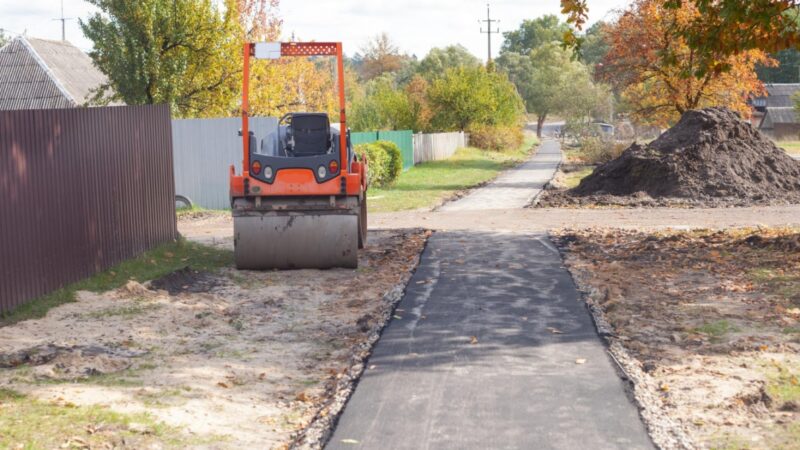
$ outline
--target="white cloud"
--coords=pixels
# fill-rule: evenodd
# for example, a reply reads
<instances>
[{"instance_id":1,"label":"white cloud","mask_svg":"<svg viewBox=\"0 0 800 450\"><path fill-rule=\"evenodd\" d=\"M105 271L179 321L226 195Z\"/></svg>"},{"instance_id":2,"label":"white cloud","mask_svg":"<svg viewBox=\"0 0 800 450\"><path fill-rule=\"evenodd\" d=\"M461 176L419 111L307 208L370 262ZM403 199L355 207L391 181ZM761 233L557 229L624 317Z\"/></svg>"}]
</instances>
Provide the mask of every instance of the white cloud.
<instances>
[{"instance_id":1,"label":"white cloud","mask_svg":"<svg viewBox=\"0 0 800 450\"><path fill-rule=\"evenodd\" d=\"M478 21L486 18L486 0L439 0L435 1L413 0L282 0L280 9L284 22L284 38L288 39L294 31L301 39L323 41L343 41L347 53L352 54L378 33L387 32L403 51L423 57L430 48L460 43L482 59L486 57L486 35L479 32L481 25ZM61 39L61 23L54 18L60 17L60 0L0 0L0 28L41 38ZM493 18L499 19L500 32L516 29L523 19L560 13L559 0L500 0L491 2ZM624 6L627 0L592 0L590 4L590 22L603 18L610 10ZM65 17L86 18L95 11L93 6L82 0L64 0ZM83 36L76 19L66 24L67 39L86 51L92 47L92 43ZM502 35L493 35L493 54L497 55L502 39Z\"/></svg>"}]
</instances>

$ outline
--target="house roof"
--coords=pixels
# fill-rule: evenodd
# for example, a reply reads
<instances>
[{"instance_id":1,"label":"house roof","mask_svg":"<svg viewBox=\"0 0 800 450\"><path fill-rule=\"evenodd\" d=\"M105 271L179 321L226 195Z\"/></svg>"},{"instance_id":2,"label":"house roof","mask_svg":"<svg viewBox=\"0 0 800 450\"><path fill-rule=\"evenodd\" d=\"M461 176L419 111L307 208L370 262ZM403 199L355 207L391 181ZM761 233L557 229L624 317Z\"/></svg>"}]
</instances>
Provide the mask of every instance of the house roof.
<instances>
[{"instance_id":1,"label":"house roof","mask_svg":"<svg viewBox=\"0 0 800 450\"><path fill-rule=\"evenodd\" d=\"M761 123L761 128L772 128L777 124L795 124L799 122L797 113L794 107L768 107L766 111L765 115Z\"/></svg>"},{"instance_id":2,"label":"house roof","mask_svg":"<svg viewBox=\"0 0 800 450\"><path fill-rule=\"evenodd\" d=\"M796 83L771 83L765 85L769 95L767 98L767 107L789 107L795 105L791 97L800 90L800 84Z\"/></svg>"},{"instance_id":3,"label":"house roof","mask_svg":"<svg viewBox=\"0 0 800 450\"><path fill-rule=\"evenodd\" d=\"M93 94L93 90L107 82L107 78L94 66L92 60L78 48L67 42L45 40L18 36L0 49L0 110L25 109L64 108L85 105Z\"/></svg>"}]
</instances>

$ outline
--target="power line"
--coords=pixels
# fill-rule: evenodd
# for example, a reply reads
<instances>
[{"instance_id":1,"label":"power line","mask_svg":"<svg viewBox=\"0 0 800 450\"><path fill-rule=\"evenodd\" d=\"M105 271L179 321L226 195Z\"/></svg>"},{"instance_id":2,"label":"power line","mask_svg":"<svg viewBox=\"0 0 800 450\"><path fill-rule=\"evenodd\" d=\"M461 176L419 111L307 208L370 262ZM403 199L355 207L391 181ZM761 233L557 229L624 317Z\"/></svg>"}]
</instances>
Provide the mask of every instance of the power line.
<instances>
[{"instance_id":1,"label":"power line","mask_svg":"<svg viewBox=\"0 0 800 450\"><path fill-rule=\"evenodd\" d=\"M61 0L61 17L52 19L53 20L61 21L62 27L62 41L66 41L65 30L65 25L66 21L70 20L74 20L74 18L70 18L64 17L64 7L63 0Z\"/></svg>"},{"instance_id":2,"label":"power line","mask_svg":"<svg viewBox=\"0 0 800 450\"><path fill-rule=\"evenodd\" d=\"M499 34L499 27L492 31L492 23L498 23L501 21L491 19L490 12L490 6L487 2L487 19L483 20L479 20L479 23L487 23L487 29L485 32L481 26L481 33L487 34L488 48L488 56L487 63L492 62L491 42L491 38L492 34Z\"/></svg>"}]
</instances>

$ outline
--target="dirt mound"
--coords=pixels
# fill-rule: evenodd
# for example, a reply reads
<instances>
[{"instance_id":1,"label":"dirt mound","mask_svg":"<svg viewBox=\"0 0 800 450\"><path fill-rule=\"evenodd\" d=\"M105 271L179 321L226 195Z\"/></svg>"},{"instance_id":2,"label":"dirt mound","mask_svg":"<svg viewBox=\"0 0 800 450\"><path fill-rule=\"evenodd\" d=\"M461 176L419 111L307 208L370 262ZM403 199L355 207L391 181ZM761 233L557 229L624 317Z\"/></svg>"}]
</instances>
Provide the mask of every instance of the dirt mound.
<instances>
[{"instance_id":1,"label":"dirt mound","mask_svg":"<svg viewBox=\"0 0 800 450\"><path fill-rule=\"evenodd\" d=\"M800 162L794 160L770 140L731 110L724 108L708 108L686 112L676 125L650 144L644 145L634 143L618 158L598 167L575 188L567 192L561 197L565 203L634 204L648 205L683 204L699 206L741 206L759 204L800 203Z\"/></svg>"}]
</instances>

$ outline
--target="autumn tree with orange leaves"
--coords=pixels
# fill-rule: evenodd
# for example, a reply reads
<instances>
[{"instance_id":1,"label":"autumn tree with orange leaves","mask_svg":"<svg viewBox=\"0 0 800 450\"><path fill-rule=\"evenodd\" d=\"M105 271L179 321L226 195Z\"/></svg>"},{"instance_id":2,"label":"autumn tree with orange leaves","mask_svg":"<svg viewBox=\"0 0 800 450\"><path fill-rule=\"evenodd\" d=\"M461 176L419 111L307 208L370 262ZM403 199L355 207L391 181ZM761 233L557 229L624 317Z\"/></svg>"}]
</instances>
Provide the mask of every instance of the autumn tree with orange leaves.
<instances>
[{"instance_id":1,"label":"autumn tree with orange leaves","mask_svg":"<svg viewBox=\"0 0 800 450\"><path fill-rule=\"evenodd\" d=\"M757 64L768 65L773 63L763 51L756 49L747 50L717 59L715 66L725 70L702 70L703 59L700 51L687 45L687 39L674 33L699 18L701 11L692 4L686 1L678 8L665 7L662 0L636 0L607 30L610 48L598 73L603 79L612 84L632 110L633 116L641 122L661 126L672 124L687 110L710 106L727 106L748 118L751 111L747 103L748 96L761 94L765 91L754 70Z\"/></svg>"},{"instance_id":2,"label":"autumn tree with orange leaves","mask_svg":"<svg viewBox=\"0 0 800 450\"><path fill-rule=\"evenodd\" d=\"M662 0L658 2L666 9L680 9L688 5L693 7L700 13L670 31L673 35L682 37L690 47L696 50L696 71L693 75L701 78L706 72L729 70L724 59L729 56L756 49L772 53L780 50L800 47L800 0ZM567 22L578 30L582 30L588 20L589 0L561 0L562 13L567 15ZM565 43L570 46L577 47L581 45L581 39L577 37L573 30L565 34ZM662 56L665 64L670 64L673 55L666 53Z\"/></svg>"},{"instance_id":3,"label":"autumn tree with orange leaves","mask_svg":"<svg viewBox=\"0 0 800 450\"><path fill-rule=\"evenodd\" d=\"M289 57L276 60L262 61L251 61L249 104L251 115L279 117L289 112L327 112L334 122L338 120L337 90L335 83L335 64L329 57L313 59L301 57ZM275 41L280 40L282 21L278 16L279 0L227 0L227 8L235 8L238 14L240 31L240 42L252 42ZM240 49L237 60L241 68L242 61Z\"/></svg>"}]
</instances>

